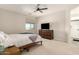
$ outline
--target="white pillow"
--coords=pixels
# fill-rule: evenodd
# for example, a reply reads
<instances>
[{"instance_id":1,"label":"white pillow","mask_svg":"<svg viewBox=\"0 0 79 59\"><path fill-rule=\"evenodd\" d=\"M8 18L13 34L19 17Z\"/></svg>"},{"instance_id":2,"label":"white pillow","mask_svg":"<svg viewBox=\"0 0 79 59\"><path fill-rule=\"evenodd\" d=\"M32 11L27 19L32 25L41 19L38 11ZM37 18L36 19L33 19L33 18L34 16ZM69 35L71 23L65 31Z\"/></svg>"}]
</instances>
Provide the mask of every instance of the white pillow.
<instances>
[{"instance_id":1,"label":"white pillow","mask_svg":"<svg viewBox=\"0 0 79 59\"><path fill-rule=\"evenodd\" d=\"M9 35L3 32L0 32L0 43L2 43L3 44L5 48L13 45L13 41L12 40L9 36Z\"/></svg>"},{"instance_id":2,"label":"white pillow","mask_svg":"<svg viewBox=\"0 0 79 59\"><path fill-rule=\"evenodd\" d=\"M0 37L3 39L5 39L4 34L4 32L0 32Z\"/></svg>"},{"instance_id":3,"label":"white pillow","mask_svg":"<svg viewBox=\"0 0 79 59\"><path fill-rule=\"evenodd\" d=\"M9 35L5 33L0 31L0 37L5 40L6 39L10 36Z\"/></svg>"},{"instance_id":4,"label":"white pillow","mask_svg":"<svg viewBox=\"0 0 79 59\"><path fill-rule=\"evenodd\" d=\"M5 37L4 32L1 32L0 30L0 43L4 41L5 39Z\"/></svg>"}]
</instances>

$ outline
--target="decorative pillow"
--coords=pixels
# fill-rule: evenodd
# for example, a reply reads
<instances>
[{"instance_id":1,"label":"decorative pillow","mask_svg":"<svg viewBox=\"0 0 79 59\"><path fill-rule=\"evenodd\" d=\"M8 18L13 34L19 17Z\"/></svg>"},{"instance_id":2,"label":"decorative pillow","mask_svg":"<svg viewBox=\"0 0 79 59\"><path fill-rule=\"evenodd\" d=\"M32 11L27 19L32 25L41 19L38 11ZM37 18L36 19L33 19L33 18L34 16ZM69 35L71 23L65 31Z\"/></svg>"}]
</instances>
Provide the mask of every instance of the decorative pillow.
<instances>
[{"instance_id":1,"label":"decorative pillow","mask_svg":"<svg viewBox=\"0 0 79 59\"><path fill-rule=\"evenodd\" d=\"M32 36L28 37L30 38L32 42L35 42L37 38L37 36Z\"/></svg>"}]
</instances>

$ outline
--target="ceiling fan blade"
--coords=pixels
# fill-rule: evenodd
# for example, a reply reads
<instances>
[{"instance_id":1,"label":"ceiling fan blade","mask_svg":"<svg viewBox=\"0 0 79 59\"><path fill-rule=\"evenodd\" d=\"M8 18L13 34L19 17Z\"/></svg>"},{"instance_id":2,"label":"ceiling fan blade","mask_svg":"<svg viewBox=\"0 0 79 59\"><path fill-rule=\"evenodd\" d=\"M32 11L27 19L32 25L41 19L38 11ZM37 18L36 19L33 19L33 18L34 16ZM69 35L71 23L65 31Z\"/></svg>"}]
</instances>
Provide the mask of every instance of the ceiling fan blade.
<instances>
[{"instance_id":1,"label":"ceiling fan blade","mask_svg":"<svg viewBox=\"0 0 79 59\"><path fill-rule=\"evenodd\" d=\"M39 12L43 13L43 11L39 10Z\"/></svg>"},{"instance_id":2,"label":"ceiling fan blade","mask_svg":"<svg viewBox=\"0 0 79 59\"><path fill-rule=\"evenodd\" d=\"M45 10L49 8L47 8L42 8L39 10Z\"/></svg>"}]
</instances>

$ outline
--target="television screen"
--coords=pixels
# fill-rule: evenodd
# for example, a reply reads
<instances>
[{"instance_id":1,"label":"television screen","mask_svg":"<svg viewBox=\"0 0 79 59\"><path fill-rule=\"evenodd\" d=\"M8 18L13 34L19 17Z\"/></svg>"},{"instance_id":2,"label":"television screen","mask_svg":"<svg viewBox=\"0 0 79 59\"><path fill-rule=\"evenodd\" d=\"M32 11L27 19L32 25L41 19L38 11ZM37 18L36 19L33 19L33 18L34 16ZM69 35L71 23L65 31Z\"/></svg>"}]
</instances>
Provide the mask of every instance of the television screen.
<instances>
[{"instance_id":1,"label":"television screen","mask_svg":"<svg viewBox=\"0 0 79 59\"><path fill-rule=\"evenodd\" d=\"M44 23L42 24L41 25L41 29L49 29L49 25L50 27L49 23Z\"/></svg>"}]
</instances>

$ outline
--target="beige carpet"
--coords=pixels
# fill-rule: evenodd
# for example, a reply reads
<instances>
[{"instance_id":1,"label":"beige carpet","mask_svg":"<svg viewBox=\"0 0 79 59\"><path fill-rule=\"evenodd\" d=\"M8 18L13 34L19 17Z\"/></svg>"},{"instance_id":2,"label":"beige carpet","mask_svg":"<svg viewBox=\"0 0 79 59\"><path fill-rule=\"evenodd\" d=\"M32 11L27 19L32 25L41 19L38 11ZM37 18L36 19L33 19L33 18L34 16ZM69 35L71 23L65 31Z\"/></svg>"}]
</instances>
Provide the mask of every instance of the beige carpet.
<instances>
[{"instance_id":1,"label":"beige carpet","mask_svg":"<svg viewBox=\"0 0 79 59\"><path fill-rule=\"evenodd\" d=\"M79 54L79 46L78 46L71 44L70 44L63 42L52 40L43 39L43 45L41 46L36 46L32 48L31 48L29 52L24 51L22 54L23 55L71 55L74 54L72 55Z\"/></svg>"}]
</instances>

